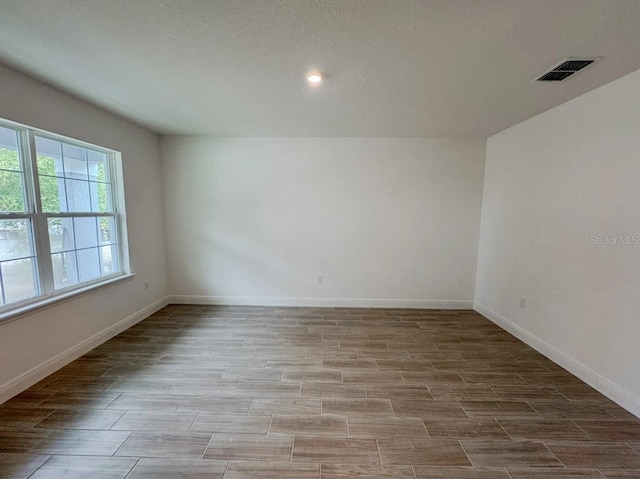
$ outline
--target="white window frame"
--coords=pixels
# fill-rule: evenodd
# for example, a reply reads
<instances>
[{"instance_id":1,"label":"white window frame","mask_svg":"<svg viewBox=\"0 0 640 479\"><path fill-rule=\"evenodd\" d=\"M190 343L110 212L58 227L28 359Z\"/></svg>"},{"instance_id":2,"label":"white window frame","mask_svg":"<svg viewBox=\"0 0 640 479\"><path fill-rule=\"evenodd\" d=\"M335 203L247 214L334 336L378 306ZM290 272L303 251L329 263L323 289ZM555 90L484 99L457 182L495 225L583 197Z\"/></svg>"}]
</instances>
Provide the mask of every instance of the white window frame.
<instances>
[{"instance_id":1,"label":"white window frame","mask_svg":"<svg viewBox=\"0 0 640 479\"><path fill-rule=\"evenodd\" d=\"M123 181L122 160L120 152L1 118L0 126L17 131L19 139L19 158L24 177L25 212L17 213L0 213L0 220L9 219L29 219L32 227L32 246L35 258L34 275L37 282L38 291L36 295L0 306L0 321L18 316L51 304L78 296L98 288L116 283L134 276L130 270ZM36 136L103 153L107 156L110 191L113 211L105 213L101 212L43 212L42 209L35 140ZM58 289L55 288L48 224L48 218L72 218L84 217L97 218L104 217L113 218L117 241L118 260L121 271Z\"/></svg>"}]
</instances>

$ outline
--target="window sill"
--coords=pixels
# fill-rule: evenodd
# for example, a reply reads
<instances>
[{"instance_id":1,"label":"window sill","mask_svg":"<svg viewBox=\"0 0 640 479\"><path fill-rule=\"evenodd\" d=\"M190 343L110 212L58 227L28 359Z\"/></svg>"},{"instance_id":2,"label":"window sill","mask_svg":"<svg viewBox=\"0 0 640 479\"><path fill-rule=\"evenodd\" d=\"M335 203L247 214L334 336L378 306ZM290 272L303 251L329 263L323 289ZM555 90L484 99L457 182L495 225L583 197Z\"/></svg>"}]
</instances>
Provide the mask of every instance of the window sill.
<instances>
[{"instance_id":1,"label":"window sill","mask_svg":"<svg viewBox=\"0 0 640 479\"><path fill-rule=\"evenodd\" d=\"M1 313L0 314L0 325L5 324L21 317L35 312L44 309L72 300L98 290L128 281L135 277L135 273L129 273L105 280L101 282L92 284L86 286L32 302Z\"/></svg>"}]
</instances>

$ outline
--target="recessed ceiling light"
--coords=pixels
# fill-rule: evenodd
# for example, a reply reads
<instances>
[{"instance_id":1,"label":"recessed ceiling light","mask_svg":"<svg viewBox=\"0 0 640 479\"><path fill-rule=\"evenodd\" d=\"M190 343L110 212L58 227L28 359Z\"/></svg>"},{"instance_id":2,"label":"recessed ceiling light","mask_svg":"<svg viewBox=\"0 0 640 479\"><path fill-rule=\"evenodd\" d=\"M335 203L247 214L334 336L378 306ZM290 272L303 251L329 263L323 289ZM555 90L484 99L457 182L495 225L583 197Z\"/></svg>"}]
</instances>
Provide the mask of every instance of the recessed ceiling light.
<instances>
[{"instance_id":1,"label":"recessed ceiling light","mask_svg":"<svg viewBox=\"0 0 640 479\"><path fill-rule=\"evenodd\" d=\"M322 82L323 78L322 74L319 72L310 72L307 76L307 81L311 84L317 85L318 84Z\"/></svg>"}]
</instances>

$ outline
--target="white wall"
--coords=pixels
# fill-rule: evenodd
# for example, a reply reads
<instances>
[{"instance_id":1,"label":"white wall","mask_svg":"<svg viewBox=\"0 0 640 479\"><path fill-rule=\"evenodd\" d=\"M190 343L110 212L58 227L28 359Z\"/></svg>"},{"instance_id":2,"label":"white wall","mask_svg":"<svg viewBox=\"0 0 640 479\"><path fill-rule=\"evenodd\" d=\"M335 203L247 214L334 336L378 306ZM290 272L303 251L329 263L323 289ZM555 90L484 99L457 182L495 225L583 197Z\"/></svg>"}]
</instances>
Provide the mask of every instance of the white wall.
<instances>
[{"instance_id":1,"label":"white wall","mask_svg":"<svg viewBox=\"0 0 640 479\"><path fill-rule=\"evenodd\" d=\"M186 302L211 302L243 304L471 307L474 293L477 245L485 147L484 140L352 138L270 138L219 139L203 137L166 137L161 140L170 285L174 300ZM324 275L324 283L318 284L318 275Z\"/></svg>"},{"instance_id":2,"label":"white wall","mask_svg":"<svg viewBox=\"0 0 640 479\"><path fill-rule=\"evenodd\" d=\"M139 319L162 303L167 291L158 137L142 128L12 70L0 64L0 117L117 150L122 152L131 265L135 278L13 320L0 322L0 402L23 389L72 356L106 338L101 332L117 326L118 322L140 312L134 319ZM144 291L143 282L149 282L149 290Z\"/></svg>"},{"instance_id":3,"label":"white wall","mask_svg":"<svg viewBox=\"0 0 640 479\"><path fill-rule=\"evenodd\" d=\"M640 235L640 72L636 72L502 132L488 139L477 279L476 308L517 334L634 412L640 415L640 245L593 245L591 236ZM519 307L520 297L526 299L525 309Z\"/></svg>"}]
</instances>

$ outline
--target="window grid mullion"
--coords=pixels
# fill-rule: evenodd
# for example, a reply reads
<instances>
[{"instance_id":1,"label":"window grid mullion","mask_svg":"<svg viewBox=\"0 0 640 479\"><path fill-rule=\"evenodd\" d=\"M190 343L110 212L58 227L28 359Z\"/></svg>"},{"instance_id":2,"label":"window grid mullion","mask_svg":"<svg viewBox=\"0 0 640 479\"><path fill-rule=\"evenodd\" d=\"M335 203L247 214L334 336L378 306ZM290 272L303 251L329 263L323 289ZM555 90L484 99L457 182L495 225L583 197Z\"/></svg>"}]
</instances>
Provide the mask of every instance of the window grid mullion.
<instances>
[{"instance_id":1,"label":"window grid mullion","mask_svg":"<svg viewBox=\"0 0 640 479\"><path fill-rule=\"evenodd\" d=\"M40 285L39 290L41 294L49 295L54 292L53 269L51 257L47 218L42 212L42 205L37 163L37 153L35 141L35 134L33 130L26 130L27 144L25 159L29 162L29 168L25 168L25 173L28 174L28 186L32 203L32 210L35 214L32 224L34 239L34 246L36 250L36 258L39 281Z\"/></svg>"},{"instance_id":2,"label":"window grid mullion","mask_svg":"<svg viewBox=\"0 0 640 479\"><path fill-rule=\"evenodd\" d=\"M79 264L79 260L78 253L76 249L74 249L73 254L75 258L75 266L77 283L81 283L80 276Z\"/></svg>"},{"instance_id":3,"label":"window grid mullion","mask_svg":"<svg viewBox=\"0 0 640 479\"><path fill-rule=\"evenodd\" d=\"M31 220L31 219L35 218L36 214L34 213L28 213L24 212L26 213L0 213L0 220L21 219L27 219Z\"/></svg>"},{"instance_id":4,"label":"window grid mullion","mask_svg":"<svg viewBox=\"0 0 640 479\"><path fill-rule=\"evenodd\" d=\"M90 218L111 217L116 217L117 215L113 213L109 212L101 213L103 212L58 212L54 213L43 213L43 216L50 218L62 218L81 217Z\"/></svg>"}]
</instances>

